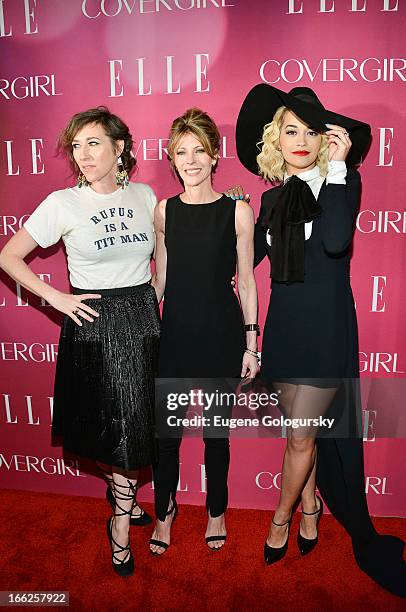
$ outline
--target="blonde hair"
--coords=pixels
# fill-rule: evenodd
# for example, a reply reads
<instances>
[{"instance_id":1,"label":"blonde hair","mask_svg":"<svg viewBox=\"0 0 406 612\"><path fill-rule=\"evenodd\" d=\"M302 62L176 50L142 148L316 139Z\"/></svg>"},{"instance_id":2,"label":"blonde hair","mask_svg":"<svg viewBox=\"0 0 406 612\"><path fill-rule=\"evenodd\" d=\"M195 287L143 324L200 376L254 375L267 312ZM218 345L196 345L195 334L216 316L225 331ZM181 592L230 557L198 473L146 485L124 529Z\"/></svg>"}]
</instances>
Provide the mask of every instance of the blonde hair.
<instances>
[{"instance_id":1,"label":"blonde hair","mask_svg":"<svg viewBox=\"0 0 406 612\"><path fill-rule=\"evenodd\" d=\"M273 183L283 182L286 166L285 161L279 148L279 139L285 113L290 110L286 107L282 106L277 109L271 122L265 125L264 128L262 139L257 145L261 152L256 157L261 176ZM316 162L319 167L322 176L326 176L328 171L328 139L325 134L321 134L321 143Z\"/></svg>"},{"instance_id":2,"label":"blonde hair","mask_svg":"<svg viewBox=\"0 0 406 612\"><path fill-rule=\"evenodd\" d=\"M189 133L196 137L201 144L204 150L216 163L213 167L212 171L214 174L217 164L218 154L220 146L220 133L215 123L207 113L195 107L185 111L183 115L175 119L172 124L169 137L168 150L168 155L173 169L176 170L174 160L175 150L179 143L182 137Z\"/></svg>"}]
</instances>

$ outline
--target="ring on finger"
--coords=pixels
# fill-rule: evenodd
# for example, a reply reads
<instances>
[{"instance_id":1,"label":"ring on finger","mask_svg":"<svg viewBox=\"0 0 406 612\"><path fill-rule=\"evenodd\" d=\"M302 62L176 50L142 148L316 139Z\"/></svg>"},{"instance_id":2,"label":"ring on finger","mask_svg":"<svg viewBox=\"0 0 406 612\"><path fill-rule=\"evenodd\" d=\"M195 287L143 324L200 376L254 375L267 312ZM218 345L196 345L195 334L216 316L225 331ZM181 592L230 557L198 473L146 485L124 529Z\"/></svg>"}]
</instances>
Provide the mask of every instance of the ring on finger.
<instances>
[{"instance_id":1,"label":"ring on finger","mask_svg":"<svg viewBox=\"0 0 406 612\"><path fill-rule=\"evenodd\" d=\"M80 311L79 307L78 309L77 307L73 312L73 314L77 315Z\"/></svg>"}]
</instances>

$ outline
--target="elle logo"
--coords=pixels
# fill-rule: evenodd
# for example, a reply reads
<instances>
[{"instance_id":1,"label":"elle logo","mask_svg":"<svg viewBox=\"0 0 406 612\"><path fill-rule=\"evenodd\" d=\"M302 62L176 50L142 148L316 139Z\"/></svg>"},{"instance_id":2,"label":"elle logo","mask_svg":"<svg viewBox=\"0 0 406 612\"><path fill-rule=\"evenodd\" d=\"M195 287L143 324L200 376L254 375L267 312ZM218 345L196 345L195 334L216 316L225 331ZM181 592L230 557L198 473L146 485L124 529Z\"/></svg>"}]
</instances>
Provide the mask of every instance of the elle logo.
<instances>
[{"instance_id":1,"label":"elle logo","mask_svg":"<svg viewBox=\"0 0 406 612\"><path fill-rule=\"evenodd\" d=\"M358 12L367 12L367 7L368 3L367 0L350 0L348 3L349 6L348 11L353 13ZM288 0L288 10L286 14L302 14L305 0ZM334 0L320 0L318 13L334 13L336 4ZM382 0L380 12L397 12L398 8L399 0ZM342 0L339 5L343 4Z\"/></svg>"},{"instance_id":2,"label":"elle logo","mask_svg":"<svg viewBox=\"0 0 406 612\"><path fill-rule=\"evenodd\" d=\"M32 170L30 174L36 175L45 173L44 164L42 160L43 142L43 138L33 138L28 140L31 142L31 166ZM20 174L20 166L13 164L13 140L5 140L7 160L7 176L16 176Z\"/></svg>"},{"instance_id":3,"label":"elle logo","mask_svg":"<svg viewBox=\"0 0 406 612\"><path fill-rule=\"evenodd\" d=\"M207 78L207 68L209 64L209 53L196 53L194 56L193 64L195 85L194 93L210 92L210 83ZM179 94L181 91L181 84L179 80L175 80L174 73L175 56L165 56L164 60L162 88L165 94ZM124 87L121 81L121 76L124 69L122 59L114 59L108 61L109 65L110 87L110 92L109 97L124 97ZM135 65L130 69L137 74L137 95L142 96L148 96L152 94L152 86L148 79L145 63L146 58L135 58Z\"/></svg>"},{"instance_id":4,"label":"elle logo","mask_svg":"<svg viewBox=\"0 0 406 612\"><path fill-rule=\"evenodd\" d=\"M35 18L35 11L37 0L22 0L24 7L25 29L24 34L38 34L38 25ZM17 0L0 0L0 37L9 37L13 35L13 29L11 24L6 23L7 10L7 5L11 6L12 3L16 4Z\"/></svg>"}]
</instances>

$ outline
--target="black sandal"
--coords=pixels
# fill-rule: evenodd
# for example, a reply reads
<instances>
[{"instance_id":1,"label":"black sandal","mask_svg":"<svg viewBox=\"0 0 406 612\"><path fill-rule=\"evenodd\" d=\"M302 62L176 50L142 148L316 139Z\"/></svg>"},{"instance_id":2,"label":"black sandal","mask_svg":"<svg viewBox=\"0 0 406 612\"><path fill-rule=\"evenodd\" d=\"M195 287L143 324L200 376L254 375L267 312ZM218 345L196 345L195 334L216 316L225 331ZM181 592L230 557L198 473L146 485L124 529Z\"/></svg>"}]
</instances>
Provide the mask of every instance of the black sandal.
<instances>
[{"instance_id":1,"label":"black sandal","mask_svg":"<svg viewBox=\"0 0 406 612\"><path fill-rule=\"evenodd\" d=\"M178 507L176 501L177 500L173 500L171 509L167 512L165 516L169 516L170 515L174 512L173 521L172 519L171 527L175 521L178 514ZM150 544L158 546L163 548L164 552L168 549L169 545L168 543L152 538L151 538L149 542ZM151 550L151 554L158 556L159 556L165 553L160 553Z\"/></svg>"},{"instance_id":2,"label":"black sandal","mask_svg":"<svg viewBox=\"0 0 406 612\"><path fill-rule=\"evenodd\" d=\"M227 537L226 535L218 535L216 536L207 536L205 539L206 543L208 544L209 542L216 541L220 540L225 542ZM209 549L214 551L219 550L225 545L218 547L209 547Z\"/></svg>"}]
</instances>

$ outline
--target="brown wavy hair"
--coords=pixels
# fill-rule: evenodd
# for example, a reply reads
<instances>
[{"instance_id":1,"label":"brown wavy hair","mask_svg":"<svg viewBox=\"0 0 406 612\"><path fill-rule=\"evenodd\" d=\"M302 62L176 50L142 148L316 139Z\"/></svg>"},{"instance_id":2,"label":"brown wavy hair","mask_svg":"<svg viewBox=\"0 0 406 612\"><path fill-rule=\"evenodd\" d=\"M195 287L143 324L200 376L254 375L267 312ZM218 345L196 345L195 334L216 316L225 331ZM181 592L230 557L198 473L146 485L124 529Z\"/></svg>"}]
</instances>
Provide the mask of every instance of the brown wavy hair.
<instances>
[{"instance_id":1,"label":"brown wavy hair","mask_svg":"<svg viewBox=\"0 0 406 612\"><path fill-rule=\"evenodd\" d=\"M134 169L136 165L136 159L132 153L133 141L132 136L127 125L118 116L111 113L107 107L103 106L99 106L76 114L72 117L65 128L61 133L58 140L57 152L66 156L75 175L79 174L79 169L74 159L73 154L72 143L77 133L85 126L91 124L101 125L112 143L113 147L118 140L124 140L124 147L121 155L121 159L124 167L129 175Z\"/></svg>"}]
</instances>

